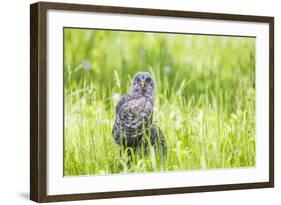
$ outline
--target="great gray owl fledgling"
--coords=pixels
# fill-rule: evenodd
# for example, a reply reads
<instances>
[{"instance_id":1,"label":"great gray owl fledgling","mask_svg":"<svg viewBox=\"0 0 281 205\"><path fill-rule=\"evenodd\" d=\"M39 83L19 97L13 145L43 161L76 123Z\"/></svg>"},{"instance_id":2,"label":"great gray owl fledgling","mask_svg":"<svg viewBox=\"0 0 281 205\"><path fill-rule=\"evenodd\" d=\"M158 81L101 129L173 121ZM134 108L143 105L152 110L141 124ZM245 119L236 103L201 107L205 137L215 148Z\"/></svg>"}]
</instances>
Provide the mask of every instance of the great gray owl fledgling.
<instances>
[{"instance_id":1,"label":"great gray owl fledgling","mask_svg":"<svg viewBox=\"0 0 281 205\"><path fill-rule=\"evenodd\" d=\"M115 121L113 129L113 135L115 143L125 147L131 148L135 151L142 148L145 154L147 152L149 141L160 152L161 156L164 156L166 152L166 144L164 136L162 132L155 122L153 122L154 94L154 88L155 86L154 81L150 73L146 72L138 72L134 77L132 83L132 87L131 91L122 97L116 106Z\"/></svg>"}]
</instances>

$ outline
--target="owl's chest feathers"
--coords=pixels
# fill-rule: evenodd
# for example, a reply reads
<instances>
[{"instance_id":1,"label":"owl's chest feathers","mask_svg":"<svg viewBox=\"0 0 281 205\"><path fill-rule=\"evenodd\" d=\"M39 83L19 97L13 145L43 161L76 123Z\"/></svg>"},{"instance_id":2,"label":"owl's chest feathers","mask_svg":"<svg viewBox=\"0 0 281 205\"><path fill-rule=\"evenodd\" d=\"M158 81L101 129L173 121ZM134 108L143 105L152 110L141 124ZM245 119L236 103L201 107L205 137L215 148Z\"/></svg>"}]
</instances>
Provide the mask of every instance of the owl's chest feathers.
<instances>
[{"instance_id":1,"label":"owl's chest feathers","mask_svg":"<svg viewBox=\"0 0 281 205\"><path fill-rule=\"evenodd\" d=\"M149 99L146 97L143 96L137 99L132 99L127 102L124 107L124 112L135 114L135 115L140 114L143 112L147 112L152 111L153 106L153 102Z\"/></svg>"},{"instance_id":2,"label":"owl's chest feathers","mask_svg":"<svg viewBox=\"0 0 281 205\"><path fill-rule=\"evenodd\" d=\"M120 116L122 124L123 130L130 133L134 132L135 133L141 132L143 128L149 127L150 126L148 125L152 123L153 111L153 98L141 95L134 95L131 99L126 102L122 107L122 111Z\"/></svg>"}]
</instances>

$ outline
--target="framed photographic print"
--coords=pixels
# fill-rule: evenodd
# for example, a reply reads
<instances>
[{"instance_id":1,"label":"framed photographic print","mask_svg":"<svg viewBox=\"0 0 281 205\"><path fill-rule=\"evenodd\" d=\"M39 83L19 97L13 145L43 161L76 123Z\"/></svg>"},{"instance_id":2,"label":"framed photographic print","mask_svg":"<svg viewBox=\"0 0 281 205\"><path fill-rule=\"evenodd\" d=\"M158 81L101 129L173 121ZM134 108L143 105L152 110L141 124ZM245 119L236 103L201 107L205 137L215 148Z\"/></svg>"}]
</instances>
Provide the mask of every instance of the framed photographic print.
<instances>
[{"instance_id":1,"label":"framed photographic print","mask_svg":"<svg viewBox=\"0 0 281 205\"><path fill-rule=\"evenodd\" d=\"M30 199L39 202L43 202L184 193L274 187L274 17L148 9L40 2L31 5L30 20L31 103L30 108L31 131L30 140Z\"/></svg>"}]
</instances>

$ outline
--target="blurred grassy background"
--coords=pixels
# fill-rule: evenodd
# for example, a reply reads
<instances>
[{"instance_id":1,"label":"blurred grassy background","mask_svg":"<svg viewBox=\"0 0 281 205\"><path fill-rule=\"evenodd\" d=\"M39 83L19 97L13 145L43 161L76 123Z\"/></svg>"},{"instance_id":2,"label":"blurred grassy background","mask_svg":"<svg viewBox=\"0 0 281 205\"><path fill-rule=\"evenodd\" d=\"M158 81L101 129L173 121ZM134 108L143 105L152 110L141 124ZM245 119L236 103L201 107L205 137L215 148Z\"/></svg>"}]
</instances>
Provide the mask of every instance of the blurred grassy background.
<instances>
[{"instance_id":1,"label":"blurred grassy background","mask_svg":"<svg viewBox=\"0 0 281 205\"><path fill-rule=\"evenodd\" d=\"M64 153L65 158L64 167L65 175L79 175L176 170L244 167L255 166L255 38L172 34L95 30L65 28L64 33L65 124ZM132 78L137 71L148 71L152 73L156 82L156 103L154 117L167 138L168 148L168 157L165 164L159 162L153 151L146 157L135 157L131 166L127 166L128 157L124 153L120 156L119 147L114 144L111 134L114 118L115 106L120 96L129 91Z\"/></svg>"}]
</instances>

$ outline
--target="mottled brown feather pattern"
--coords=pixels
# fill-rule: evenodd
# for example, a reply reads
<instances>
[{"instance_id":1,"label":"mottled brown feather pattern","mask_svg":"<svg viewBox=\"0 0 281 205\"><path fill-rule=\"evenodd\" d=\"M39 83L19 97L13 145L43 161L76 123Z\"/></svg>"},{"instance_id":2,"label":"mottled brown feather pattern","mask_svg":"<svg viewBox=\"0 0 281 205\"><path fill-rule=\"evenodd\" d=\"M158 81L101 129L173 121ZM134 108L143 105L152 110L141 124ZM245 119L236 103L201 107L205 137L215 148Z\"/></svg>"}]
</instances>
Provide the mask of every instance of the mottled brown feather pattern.
<instances>
[{"instance_id":1,"label":"mottled brown feather pattern","mask_svg":"<svg viewBox=\"0 0 281 205\"><path fill-rule=\"evenodd\" d=\"M116 106L115 121L113 129L113 136L115 143L121 146L129 147L135 150L139 147L144 147L144 152L147 152L148 139L153 146L161 147L161 153L164 155L166 151L166 142L163 133L153 120L154 98L154 81L149 73L145 72L138 72L135 76L132 82L132 90L121 98Z\"/></svg>"}]
</instances>

